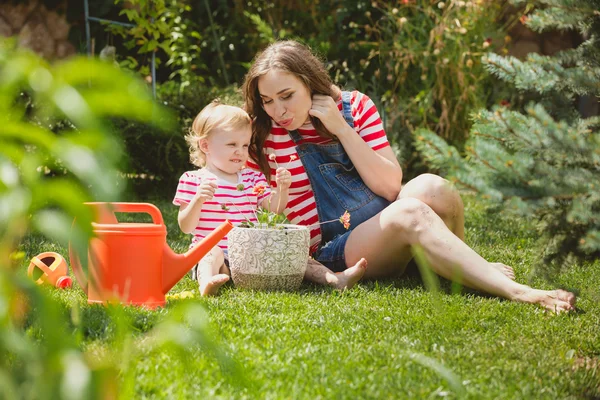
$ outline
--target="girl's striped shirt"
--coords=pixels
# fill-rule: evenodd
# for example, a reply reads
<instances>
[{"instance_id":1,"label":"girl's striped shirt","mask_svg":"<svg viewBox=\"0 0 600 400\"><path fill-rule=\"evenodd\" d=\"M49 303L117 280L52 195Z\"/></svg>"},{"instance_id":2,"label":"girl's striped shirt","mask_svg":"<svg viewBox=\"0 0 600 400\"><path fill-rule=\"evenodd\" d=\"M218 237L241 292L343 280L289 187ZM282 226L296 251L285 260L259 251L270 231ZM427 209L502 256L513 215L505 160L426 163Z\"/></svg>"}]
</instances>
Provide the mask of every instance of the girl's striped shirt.
<instances>
[{"instance_id":1,"label":"girl's striped shirt","mask_svg":"<svg viewBox=\"0 0 600 400\"><path fill-rule=\"evenodd\" d=\"M189 203L195 195L199 186L206 180L215 180L218 186L213 198L202 205L201 215L196 227L192 233L193 237L191 247L195 245L226 220L230 221L233 225L238 225L247 219L257 223L254 211L262 201L270 195L271 191L264 175L260 172L245 168L238 175L238 183L236 184L220 179L206 169L202 169L185 172L180 178L173 204L179 206L184 203ZM227 237L224 237L217 245L227 253ZM252 191L256 185L265 186L263 194L258 195ZM238 190L237 185L243 184L243 191Z\"/></svg>"}]
</instances>

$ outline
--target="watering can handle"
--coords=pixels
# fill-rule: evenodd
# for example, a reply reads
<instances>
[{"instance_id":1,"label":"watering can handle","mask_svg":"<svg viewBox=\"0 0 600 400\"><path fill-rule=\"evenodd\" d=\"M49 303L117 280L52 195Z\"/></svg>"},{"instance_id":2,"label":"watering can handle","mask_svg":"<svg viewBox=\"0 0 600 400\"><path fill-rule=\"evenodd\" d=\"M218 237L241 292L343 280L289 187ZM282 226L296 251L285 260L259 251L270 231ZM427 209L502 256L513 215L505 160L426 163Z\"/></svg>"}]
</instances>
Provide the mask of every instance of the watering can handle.
<instances>
[{"instance_id":1,"label":"watering can handle","mask_svg":"<svg viewBox=\"0 0 600 400\"><path fill-rule=\"evenodd\" d=\"M102 202L94 203L85 203L96 208L101 208L99 215L100 221L94 221L100 223L116 223L116 219L114 216L114 212L131 213L146 213L150 215L155 225L165 225L160 210L154 205L150 203L124 203L118 202L100 203ZM102 213L108 211L111 221L104 221L102 220L107 215Z\"/></svg>"},{"instance_id":2,"label":"watering can handle","mask_svg":"<svg viewBox=\"0 0 600 400\"><path fill-rule=\"evenodd\" d=\"M51 275L53 271L44 263L36 256L31 259L30 267L29 265L28 272L28 276L31 277L33 276L33 270L37 267L47 275ZM36 279L36 284L42 284L43 282L43 277L40 277L37 281Z\"/></svg>"}]
</instances>

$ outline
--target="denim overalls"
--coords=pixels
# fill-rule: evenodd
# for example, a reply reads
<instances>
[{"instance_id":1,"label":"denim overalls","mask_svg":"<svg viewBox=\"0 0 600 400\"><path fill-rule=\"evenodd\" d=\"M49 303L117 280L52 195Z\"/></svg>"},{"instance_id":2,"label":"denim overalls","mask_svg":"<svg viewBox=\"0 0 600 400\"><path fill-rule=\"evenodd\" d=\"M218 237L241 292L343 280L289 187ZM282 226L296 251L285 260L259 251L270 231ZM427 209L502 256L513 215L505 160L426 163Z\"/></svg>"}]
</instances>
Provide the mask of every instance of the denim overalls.
<instances>
[{"instance_id":1,"label":"denim overalls","mask_svg":"<svg viewBox=\"0 0 600 400\"><path fill-rule=\"evenodd\" d=\"M350 214L350 231L346 230L340 222L333 222L321 225L321 245L313 256L317 260L335 272L344 271L346 267L344 256L344 250L346 242L351 230L363 222L371 218L388 206L390 202L372 192L363 181L340 142L322 145L314 144L299 144L302 136L296 131L290 131L289 135L296 145L296 150L308 176L315 198L319 221L337 220L347 210ZM354 121L352 116L350 103L351 93L344 91L342 95L342 113L347 123L354 129Z\"/></svg>"}]
</instances>

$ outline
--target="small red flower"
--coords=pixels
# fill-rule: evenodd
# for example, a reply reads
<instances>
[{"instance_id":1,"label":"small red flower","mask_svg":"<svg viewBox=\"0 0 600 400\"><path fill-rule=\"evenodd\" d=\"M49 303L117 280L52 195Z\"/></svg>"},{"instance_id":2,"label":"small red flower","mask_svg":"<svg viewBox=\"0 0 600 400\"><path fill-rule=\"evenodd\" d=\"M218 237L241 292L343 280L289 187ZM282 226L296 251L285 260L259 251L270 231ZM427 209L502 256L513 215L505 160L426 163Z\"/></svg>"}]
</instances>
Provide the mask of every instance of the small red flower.
<instances>
[{"instance_id":1,"label":"small red flower","mask_svg":"<svg viewBox=\"0 0 600 400\"><path fill-rule=\"evenodd\" d=\"M340 216L339 220L343 225L345 229L349 229L350 225L350 214L348 211L344 211L346 212L341 216Z\"/></svg>"},{"instance_id":2,"label":"small red flower","mask_svg":"<svg viewBox=\"0 0 600 400\"><path fill-rule=\"evenodd\" d=\"M258 196L262 195L263 194L265 190L265 186L258 184L253 189L253 194L255 194Z\"/></svg>"},{"instance_id":3,"label":"small red flower","mask_svg":"<svg viewBox=\"0 0 600 400\"><path fill-rule=\"evenodd\" d=\"M523 15L520 17L520 21L523 25L524 24L528 21L529 17L527 15Z\"/></svg>"},{"instance_id":4,"label":"small red flower","mask_svg":"<svg viewBox=\"0 0 600 400\"><path fill-rule=\"evenodd\" d=\"M507 100L504 99L500 101L500 105L504 107L506 107L510 106L510 102Z\"/></svg>"}]
</instances>

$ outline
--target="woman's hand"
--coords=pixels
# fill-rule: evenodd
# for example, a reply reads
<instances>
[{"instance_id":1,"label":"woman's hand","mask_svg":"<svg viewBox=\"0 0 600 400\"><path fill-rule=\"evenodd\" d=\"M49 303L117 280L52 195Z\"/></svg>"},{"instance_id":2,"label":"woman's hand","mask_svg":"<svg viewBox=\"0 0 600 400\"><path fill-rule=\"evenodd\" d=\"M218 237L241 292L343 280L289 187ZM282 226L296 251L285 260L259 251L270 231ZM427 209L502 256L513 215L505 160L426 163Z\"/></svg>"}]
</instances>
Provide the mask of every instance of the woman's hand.
<instances>
[{"instance_id":1,"label":"woman's hand","mask_svg":"<svg viewBox=\"0 0 600 400\"><path fill-rule=\"evenodd\" d=\"M326 129L334 135L338 136L348 132L348 129L351 129L344 119L338 108L337 104L331 96L315 94L312 98L312 106L309 111L309 115L318 118L324 125Z\"/></svg>"},{"instance_id":2,"label":"woman's hand","mask_svg":"<svg viewBox=\"0 0 600 400\"><path fill-rule=\"evenodd\" d=\"M290 172L286 169L282 167L278 167L276 171L276 175L275 179L277 186L280 190L285 190L289 189L290 186L292 181L292 177Z\"/></svg>"}]
</instances>

